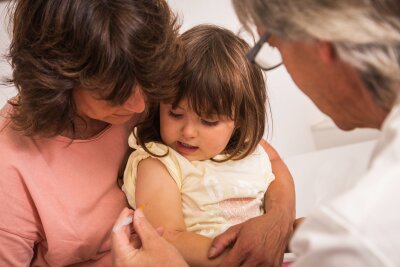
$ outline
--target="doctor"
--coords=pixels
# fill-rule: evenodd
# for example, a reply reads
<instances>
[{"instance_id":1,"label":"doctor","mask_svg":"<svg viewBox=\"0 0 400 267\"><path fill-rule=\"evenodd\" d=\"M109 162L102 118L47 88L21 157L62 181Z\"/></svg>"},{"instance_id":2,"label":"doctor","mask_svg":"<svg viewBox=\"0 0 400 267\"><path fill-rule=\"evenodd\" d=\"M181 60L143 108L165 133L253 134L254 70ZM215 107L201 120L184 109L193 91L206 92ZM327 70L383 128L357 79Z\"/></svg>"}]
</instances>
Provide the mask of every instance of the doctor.
<instances>
[{"instance_id":1,"label":"doctor","mask_svg":"<svg viewBox=\"0 0 400 267\"><path fill-rule=\"evenodd\" d=\"M344 130L350 130L360 127L381 129L382 133L371 159L368 173L351 189L325 205L309 216L296 232L291 243L291 249L299 256L294 267L312 266L400 266L400 232L398 228L400 217L398 210L400 181L400 102L399 98L400 82L400 2L396 0L346 0L326 1L314 0L302 1L280 0L233 0L234 6L239 18L244 25L250 26L255 22L261 37L259 46L269 46L277 49L280 53L284 64L299 88L326 114L332 118L338 127ZM247 257L246 242L234 243L235 255L229 254L222 266L268 266L268 259L261 257ZM228 231L215 239L213 256L219 255L232 239L232 233ZM157 259L177 258L164 249L152 257ZM282 63L266 58L263 67L268 68L274 67ZM258 63L258 50L257 45L252 51L250 59ZM242 236L241 240L251 243L257 233L252 236ZM236 231L234 239L241 235L241 231ZM149 252L146 247L137 254ZM119 240L118 236L114 235L115 240ZM118 252L119 246L113 247Z\"/></svg>"}]
</instances>

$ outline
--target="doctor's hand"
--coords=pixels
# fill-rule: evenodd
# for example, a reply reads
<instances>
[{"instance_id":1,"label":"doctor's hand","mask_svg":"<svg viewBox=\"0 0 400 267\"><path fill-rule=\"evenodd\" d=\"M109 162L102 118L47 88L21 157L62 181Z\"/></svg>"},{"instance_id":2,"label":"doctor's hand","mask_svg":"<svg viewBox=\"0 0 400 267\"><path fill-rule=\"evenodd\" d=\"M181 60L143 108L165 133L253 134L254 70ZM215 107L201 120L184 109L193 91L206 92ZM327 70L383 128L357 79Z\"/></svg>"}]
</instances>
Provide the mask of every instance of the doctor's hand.
<instances>
[{"instance_id":1,"label":"doctor's hand","mask_svg":"<svg viewBox=\"0 0 400 267\"><path fill-rule=\"evenodd\" d=\"M216 237L213 241L209 254L210 258L218 256L228 247L232 247L223 260L220 266L228 267L243 266L282 266L283 256L287 246L288 241L293 231L293 219L289 217L285 219L285 215L277 209L271 209L268 213L248 220L243 223L228 228L228 230Z\"/></svg>"},{"instance_id":2,"label":"doctor's hand","mask_svg":"<svg viewBox=\"0 0 400 267\"><path fill-rule=\"evenodd\" d=\"M121 213L114 226L112 233L112 246L113 266L118 267L142 267L163 266L186 267L188 266L177 250L164 239L159 234L150 224L145 218L143 213L140 209L135 211L134 215L132 210L125 208ZM132 217L133 219L133 224L134 234L131 236L132 224Z\"/></svg>"}]
</instances>

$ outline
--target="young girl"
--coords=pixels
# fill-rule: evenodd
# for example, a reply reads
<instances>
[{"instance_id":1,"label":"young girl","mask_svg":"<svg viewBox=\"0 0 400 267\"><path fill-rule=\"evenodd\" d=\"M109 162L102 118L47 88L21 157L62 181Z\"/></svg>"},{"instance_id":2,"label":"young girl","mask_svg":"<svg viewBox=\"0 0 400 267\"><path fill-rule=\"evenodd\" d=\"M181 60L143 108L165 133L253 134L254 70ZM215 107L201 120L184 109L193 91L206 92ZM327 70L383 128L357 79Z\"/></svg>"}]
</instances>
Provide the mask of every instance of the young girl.
<instances>
[{"instance_id":1,"label":"young girl","mask_svg":"<svg viewBox=\"0 0 400 267\"><path fill-rule=\"evenodd\" d=\"M206 257L213 237L234 225L263 214L263 197L268 186L274 179L269 158L266 150L275 151L262 140L266 117L265 104L267 99L265 85L261 70L247 61L245 55L249 45L229 31L215 26L202 25L193 28L181 35L186 59L177 97L169 103L154 104L150 106L143 121L130 136L129 145L136 150L130 156L124 177L124 190L132 208L143 207L145 215L154 226L163 226L165 230L163 236L179 250L190 266L206 266L217 265L222 257L212 260Z\"/></svg>"}]
</instances>

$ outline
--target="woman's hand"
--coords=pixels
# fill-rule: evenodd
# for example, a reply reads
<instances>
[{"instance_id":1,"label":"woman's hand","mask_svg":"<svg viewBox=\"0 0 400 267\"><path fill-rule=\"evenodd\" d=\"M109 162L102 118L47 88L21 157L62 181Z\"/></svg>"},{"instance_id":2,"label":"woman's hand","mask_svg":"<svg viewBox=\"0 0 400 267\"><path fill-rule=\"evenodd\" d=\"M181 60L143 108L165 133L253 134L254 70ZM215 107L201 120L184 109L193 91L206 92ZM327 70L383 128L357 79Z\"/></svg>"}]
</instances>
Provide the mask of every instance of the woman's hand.
<instances>
[{"instance_id":1,"label":"woman's hand","mask_svg":"<svg viewBox=\"0 0 400 267\"><path fill-rule=\"evenodd\" d=\"M141 210L136 210L133 215L133 211L125 208L121 213L114 226L112 233L112 247L113 265L117 267L142 267L163 266L186 267L188 266L177 250L160 236L159 234L149 223ZM131 236L132 224L133 219L133 226L134 234Z\"/></svg>"},{"instance_id":2,"label":"woman's hand","mask_svg":"<svg viewBox=\"0 0 400 267\"><path fill-rule=\"evenodd\" d=\"M283 255L292 232L292 215L287 217L279 210L271 209L268 213L251 219L243 223L231 227L225 232L216 237L213 242L209 255L210 257L214 257L220 254L228 247L233 246L223 260L220 266L282 266Z\"/></svg>"}]
</instances>

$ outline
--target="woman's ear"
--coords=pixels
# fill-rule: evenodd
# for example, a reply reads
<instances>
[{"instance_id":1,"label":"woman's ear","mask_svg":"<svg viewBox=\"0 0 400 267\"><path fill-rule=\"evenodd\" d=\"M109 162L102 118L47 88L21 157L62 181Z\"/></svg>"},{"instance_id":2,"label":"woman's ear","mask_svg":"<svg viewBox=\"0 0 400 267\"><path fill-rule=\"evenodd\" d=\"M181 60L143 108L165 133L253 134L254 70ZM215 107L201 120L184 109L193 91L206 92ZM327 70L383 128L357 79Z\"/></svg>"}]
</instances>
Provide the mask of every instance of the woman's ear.
<instances>
[{"instance_id":1,"label":"woman's ear","mask_svg":"<svg viewBox=\"0 0 400 267\"><path fill-rule=\"evenodd\" d=\"M335 49L331 43L330 42L322 41L318 41L317 46L318 51L323 63L327 64L331 64L333 62L337 59L337 57Z\"/></svg>"}]
</instances>

